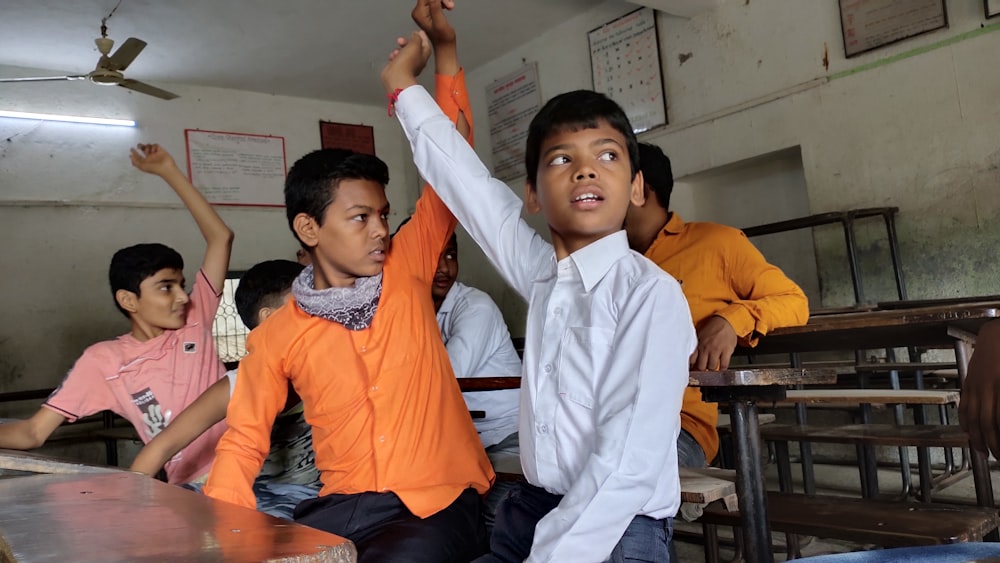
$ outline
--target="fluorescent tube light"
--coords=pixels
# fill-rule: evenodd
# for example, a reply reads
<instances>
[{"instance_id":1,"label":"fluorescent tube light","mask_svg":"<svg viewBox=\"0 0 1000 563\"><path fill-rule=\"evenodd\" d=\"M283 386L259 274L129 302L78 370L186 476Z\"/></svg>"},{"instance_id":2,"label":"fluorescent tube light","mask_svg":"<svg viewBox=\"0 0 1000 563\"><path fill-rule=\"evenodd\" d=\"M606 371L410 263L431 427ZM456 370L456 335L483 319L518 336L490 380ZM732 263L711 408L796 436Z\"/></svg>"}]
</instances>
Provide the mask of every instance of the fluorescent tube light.
<instances>
[{"instance_id":1,"label":"fluorescent tube light","mask_svg":"<svg viewBox=\"0 0 1000 563\"><path fill-rule=\"evenodd\" d=\"M25 119L92 124L122 126L133 127L137 124L132 120L89 117L34 113L0 110L0 117L5 117Z\"/></svg>"}]
</instances>

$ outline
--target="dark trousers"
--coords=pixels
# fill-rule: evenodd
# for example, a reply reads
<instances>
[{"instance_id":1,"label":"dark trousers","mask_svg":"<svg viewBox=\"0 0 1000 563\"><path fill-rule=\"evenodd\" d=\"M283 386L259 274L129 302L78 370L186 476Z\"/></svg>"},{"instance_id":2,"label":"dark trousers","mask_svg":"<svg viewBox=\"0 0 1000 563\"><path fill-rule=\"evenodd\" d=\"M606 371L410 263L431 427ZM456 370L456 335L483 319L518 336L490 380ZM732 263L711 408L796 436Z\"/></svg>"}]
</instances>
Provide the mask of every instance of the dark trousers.
<instances>
[{"instance_id":1,"label":"dark trousers","mask_svg":"<svg viewBox=\"0 0 1000 563\"><path fill-rule=\"evenodd\" d=\"M293 518L296 522L350 539L358 549L358 563L404 562L409 563L466 563L486 551L486 535L481 513L480 496L471 488L465 490L451 505L424 519L414 516L394 493L364 493L349 495L333 494L303 501L295 509Z\"/></svg>"},{"instance_id":2,"label":"dark trousers","mask_svg":"<svg viewBox=\"0 0 1000 563\"><path fill-rule=\"evenodd\" d=\"M553 494L525 482L519 482L517 487L501 503L497 511L495 527L490 539L491 553L477 559L475 563L521 563L529 556L537 523L560 503L562 496ZM636 516L607 560L613 563L632 562L645 562L668 563L674 560L668 549L672 539L672 518L657 520L643 516Z\"/></svg>"}]
</instances>

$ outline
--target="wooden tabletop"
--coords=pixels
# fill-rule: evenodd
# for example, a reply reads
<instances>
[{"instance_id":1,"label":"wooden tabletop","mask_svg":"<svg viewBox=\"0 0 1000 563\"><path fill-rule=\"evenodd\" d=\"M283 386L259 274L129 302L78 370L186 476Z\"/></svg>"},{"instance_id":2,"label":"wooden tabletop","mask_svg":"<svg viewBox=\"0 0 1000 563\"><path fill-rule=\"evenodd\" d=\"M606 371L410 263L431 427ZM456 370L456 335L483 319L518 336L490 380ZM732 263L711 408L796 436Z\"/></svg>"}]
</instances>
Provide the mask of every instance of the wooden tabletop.
<instances>
[{"instance_id":1,"label":"wooden tabletop","mask_svg":"<svg viewBox=\"0 0 1000 563\"><path fill-rule=\"evenodd\" d=\"M903 346L933 346L950 345L955 339L949 332L953 327L975 335L983 324L1000 317L1000 301L977 303L962 302L948 305L938 305L923 307L901 307L888 310L864 311L813 317L806 325L777 329L760 339L759 345L752 349L738 349L736 354L755 353L763 354L814 351L869 349Z\"/></svg>"},{"instance_id":2,"label":"wooden tabletop","mask_svg":"<svg viewBox=\"0 0 1000 563\"><path fill-rule=\"evenodd\" d=\"M837 379L837 370L826 368L811 368L807 369L787 368L765 368L761 369L742 368L718 371L689 371L689 385L697 387L728 387L809 384L826 384L835 383Z\"/></svg>"},{"instance_id":3,"label":"wooden tabletop","mask_svg":"<svg viewBox=\"0 0 1000 563\"><path fill-rule=\"evenodd\" d=\"M343 563L356 562L356 552L352 543L344 538L211 498L134 473L118 472L102 474L46 474L0 479L0 560L5 553L16 561L128 562L137 561L280 561Z\"/></svg>"}]
</instances>

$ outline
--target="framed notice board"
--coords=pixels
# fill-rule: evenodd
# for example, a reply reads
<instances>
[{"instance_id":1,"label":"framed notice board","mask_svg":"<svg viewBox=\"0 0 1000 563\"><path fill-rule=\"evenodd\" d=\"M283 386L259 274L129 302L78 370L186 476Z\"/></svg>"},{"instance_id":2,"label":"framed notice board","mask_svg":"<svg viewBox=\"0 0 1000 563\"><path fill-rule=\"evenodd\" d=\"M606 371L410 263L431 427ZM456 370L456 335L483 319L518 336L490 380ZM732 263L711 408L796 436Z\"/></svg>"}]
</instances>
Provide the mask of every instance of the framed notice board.
<instances>
[{"instance_id":1,"label":"framed notice board","mask_svg":"<svg viewBox=\"0 0 1000 563\"><path fill-rule=\"evenodd\" d=\"M321 120L319 123L320 127L321 148L336 148L345 149L364 154L375 155L375 149L373 127L362 125L336 123Z\"/></svg>"},{"instance_id":2,"label":"framed notice board","mask_svg":"<svg viewBox=\"0 0 1000 563\"><path fill-rule=\"evenodd\" d=\"M641 8L588 32L594 90L606 95L618 103L625 111L635 132L639 133L667 123L667 118L655 11L650 8Z\"/></svg>"},{"instance_id":3,"label":"framed notice board","mask_svg":"<svg viewBox=\"0 0 1000 563\"><path fill-rule=\"evenodd\" d=\"M845 54L847 58L927 32L947 27L948 23L946 0L839 0Z\"/></svg>"},{"instance_id":4,"label":"framed notice board","mask_svg":"<svg viewBox=\"0 0 1000 563\"><path fill-rule=\"evenodd\" d=\"M190 180L205 196L210 203L224 205L269 206L281 207L284 203L283 188L286 174L285 137L187 129L185 135L187 149L188 173Z\"/></svg>"}]
</instances>

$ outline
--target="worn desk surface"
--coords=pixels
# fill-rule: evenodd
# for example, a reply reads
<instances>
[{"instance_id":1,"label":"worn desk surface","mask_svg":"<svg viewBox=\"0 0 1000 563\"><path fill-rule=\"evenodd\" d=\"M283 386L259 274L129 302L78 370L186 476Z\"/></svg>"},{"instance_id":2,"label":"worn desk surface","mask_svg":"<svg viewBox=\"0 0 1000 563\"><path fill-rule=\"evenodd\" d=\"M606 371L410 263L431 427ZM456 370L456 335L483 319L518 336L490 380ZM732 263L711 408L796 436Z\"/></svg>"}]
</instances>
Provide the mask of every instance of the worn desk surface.
<instances>
[{"instance_id":1,"label":"worn desk surface","mask_svg":"<svg viewBox=\"0 0 1000 563\"><path fill-rule=\"evenodd\" d=\"M115 472L100 474L42 474L0 480L0 561L6 556L16 561L86 562L189 561L279 561L342 563L357 561L354 545L346 539L211 498L134 473Z\"/></svg>"},{"instance_id":2,"label":"worn desk surface","mask_svg":"<svg viewBox=\"0 0 1000 563\"><path fill-rule=\"evenodd\" d=\"M826 315L811 318L807 325L777 329L760 340L759 345L752 349L737 349L738 354L754 353L758 354L866 349L908 346L950 346L954 341L954 336L948 333L950 329L958 329L975 335L985 322L1000 318L1000 301L977 303L960 302L955 304L918 307L900 307L889 310L879 310Z\"/></svg>"},{"instance_id":3,"label":"worn desk surface","mask_svg":"<svg viewBox=\"0 0 1000 563\"><path fill-rule=\"evenodd\" d=\"M741 368L718 371L693 371L689 373L689 385L699 387L784 386L802 384L826 384L835 383L837 379L837 373L835 369L823 368L802 369L798 368Z\"/></svg>"}]
</instances>

